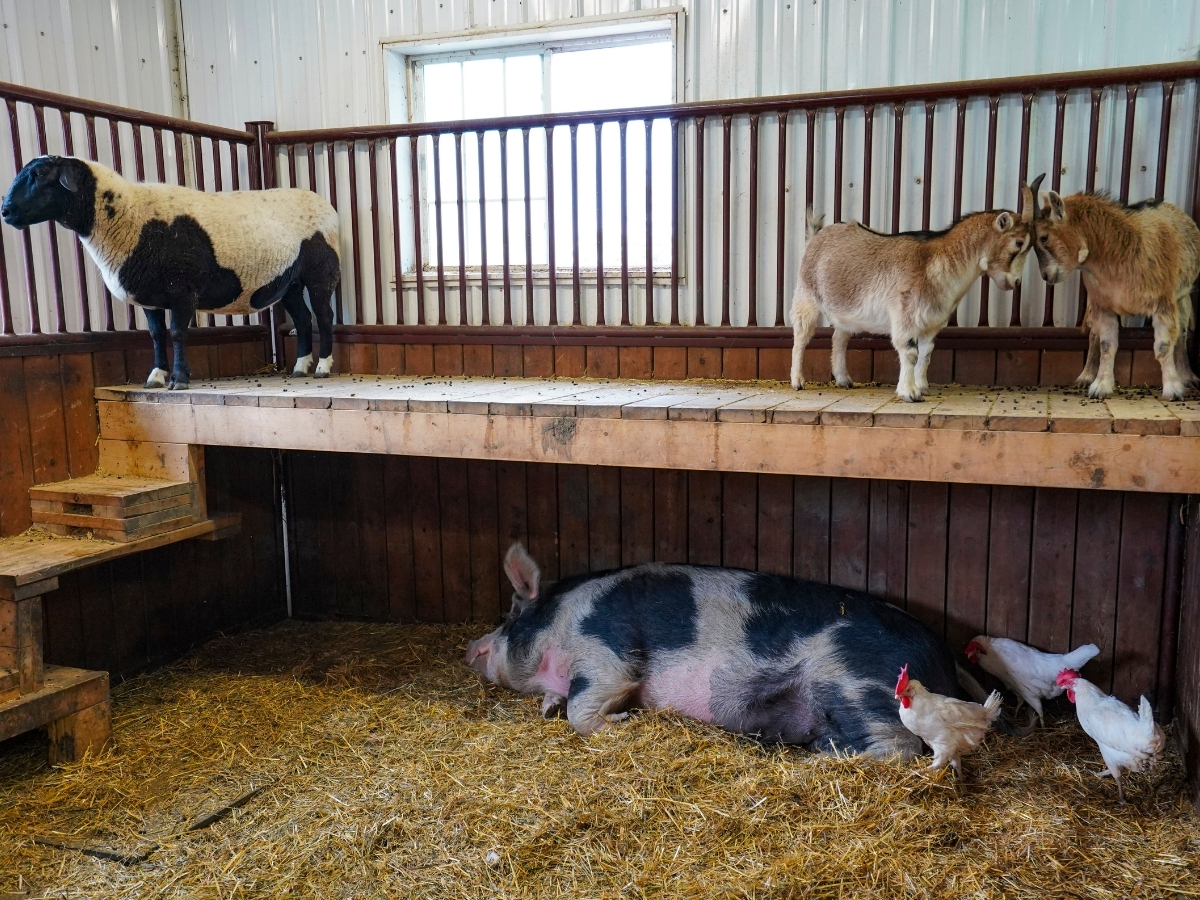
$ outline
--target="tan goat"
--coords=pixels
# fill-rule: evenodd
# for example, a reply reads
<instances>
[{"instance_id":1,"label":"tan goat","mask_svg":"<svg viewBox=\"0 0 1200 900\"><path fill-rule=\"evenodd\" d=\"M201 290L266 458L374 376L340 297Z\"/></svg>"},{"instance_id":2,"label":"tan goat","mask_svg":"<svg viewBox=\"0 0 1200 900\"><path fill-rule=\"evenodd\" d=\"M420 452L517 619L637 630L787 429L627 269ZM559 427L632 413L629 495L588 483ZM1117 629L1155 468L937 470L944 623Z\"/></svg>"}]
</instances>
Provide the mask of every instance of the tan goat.
<instances>
[{"instance_id":1,"label":"tan goat","mask_svg":"<svg viewBox=\"0 0 1200 900\"><path fill-rule=\"evenodd\" d=\"M854 222L822 228L809 211L808 239L793 305L794 341L790 381L795 389L803 388L802 356L823 312L833 326L832 373L839 387L853 387L846 365L847 342L855 333L889 334L901 362L896 394L905 401L920 401L928 388L927 371L935 337L979 274L984 271L1003 291L1018 286L1031 241L1029 203L1025 217L1007 210L969 214L942 232L910 232L887 236Z\"/></svg>"},{"instance_id":2,"label":"tan goat","mask_svg":"<svg viewBox=\"0 0 1200 900\"><path fill-rule=\"evenodd\" d=\"M1140 315L1154 318L1154 354L1161 364L1164 400L1181 400L1188 385L1198 382L1187 359L1186 342L1193 323L1190 291L1200 271L1200 230L1188 215L1172 204L1151 199L1128 207L1101 195L1081 193L1064 198L1052 190L1039 195L1039 210L1034 221L1034 244L1043 278L1053 286L1078 268L1089 296L1085 324L1090 332L1088 360L1076 383L1089 385L1089 395L1098 398L1110 396L1115 389L1114 366L1118 343L1119 315Z\"/></svg>"}]
</instances>

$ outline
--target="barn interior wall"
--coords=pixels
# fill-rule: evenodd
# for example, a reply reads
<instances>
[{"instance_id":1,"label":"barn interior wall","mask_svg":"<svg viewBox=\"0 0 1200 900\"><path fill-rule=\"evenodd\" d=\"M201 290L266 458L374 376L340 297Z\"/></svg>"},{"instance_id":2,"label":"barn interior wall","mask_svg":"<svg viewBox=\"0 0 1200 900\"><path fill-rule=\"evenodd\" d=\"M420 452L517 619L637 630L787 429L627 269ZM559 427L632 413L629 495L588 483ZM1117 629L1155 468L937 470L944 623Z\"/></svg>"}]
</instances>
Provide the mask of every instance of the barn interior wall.
<instances>
[{"instance_id":1,"label":"barn interior wall","mask_svg":"<svg viewBox=\"0 0 1200 900\"><path fill-rule=\"evenodd\" d=\"M1183 750L1195 806L1200 811L1200 496L1193 495L1188 498L1184 510L1187 526L1184 560L1183 585L1179 636L1176 660L1177 670L1176 711L1177 737Z\"/></svg>"}]
</instances>

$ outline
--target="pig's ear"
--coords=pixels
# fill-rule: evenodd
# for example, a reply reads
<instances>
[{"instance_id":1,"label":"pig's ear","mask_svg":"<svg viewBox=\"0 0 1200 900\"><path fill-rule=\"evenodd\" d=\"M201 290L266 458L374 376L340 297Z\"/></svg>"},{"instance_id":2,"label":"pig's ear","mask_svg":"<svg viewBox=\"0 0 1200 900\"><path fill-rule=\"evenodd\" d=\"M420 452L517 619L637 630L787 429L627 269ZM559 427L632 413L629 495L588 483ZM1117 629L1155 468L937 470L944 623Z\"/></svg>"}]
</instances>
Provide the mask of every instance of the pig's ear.
<instances>
[{"instance_id":1,"label":"pig's ear","mask_svg":"<svg viewBox=\"0 0 1200 900\"><path fill-rule=\"evenodd\" d=\"M540 570L536 563L530 556L521 543L517 542L510 547L504 559L504 570L513 585L516 595L515 599L523 608L537 599L540 579Z\"/></svg>"}]
</instances>

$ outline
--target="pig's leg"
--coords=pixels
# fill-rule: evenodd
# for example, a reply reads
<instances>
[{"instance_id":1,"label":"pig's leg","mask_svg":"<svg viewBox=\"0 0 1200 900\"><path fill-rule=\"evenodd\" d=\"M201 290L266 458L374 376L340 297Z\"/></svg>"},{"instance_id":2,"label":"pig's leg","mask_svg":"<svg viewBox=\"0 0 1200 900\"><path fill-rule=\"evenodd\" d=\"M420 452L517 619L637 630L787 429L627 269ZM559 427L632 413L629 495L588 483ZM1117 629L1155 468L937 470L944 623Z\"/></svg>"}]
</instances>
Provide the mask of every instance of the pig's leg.
<instances>
[{"instance_id":1,"label":"pig's leg","mask_svg":"<svg viewBox=\"0 0 1200 900\"><path fill-rule=\"evenodd\" d=\"M544 695L541 709L541 713L544 719L560 718L565 714L566 708L567 698L552 692L548 692Z\"/></svg>"},{"instance_id":2,"label":"pig's leg","mask_svg":"<svg viewBox=\"0 0 1200 900\"><path fill-rule=\"evenodd\" d=\"M582 736L586 738L610 723L627 718L628 714L624 710L638 685L616 673L584 674L573 670L567 701L567 718L574 729Z\"/></svg>"}]
</instances>

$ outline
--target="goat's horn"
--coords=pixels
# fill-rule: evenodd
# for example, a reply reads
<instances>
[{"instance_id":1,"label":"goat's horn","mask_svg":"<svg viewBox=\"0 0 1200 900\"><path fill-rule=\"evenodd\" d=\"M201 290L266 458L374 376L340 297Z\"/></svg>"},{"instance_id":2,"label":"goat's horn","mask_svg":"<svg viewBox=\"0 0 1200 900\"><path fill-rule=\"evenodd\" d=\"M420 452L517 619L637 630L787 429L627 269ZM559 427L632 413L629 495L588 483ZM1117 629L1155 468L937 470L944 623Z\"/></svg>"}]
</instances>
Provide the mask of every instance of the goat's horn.
<instances>
[{"instance_id":1,"label":"goat's horn","mask_svg":"<svg viewBox=\"0 0 1200 900\"><path fill-rule=\"evenodd\" d=\"M1041 173L1028 187L1030 194L1030 200L1031 210L1027 212L1033 220L1039 217L1038 203L1038 197L1040 186L1045 177L1045 173Z\"/></svg>"}]
</instances>

